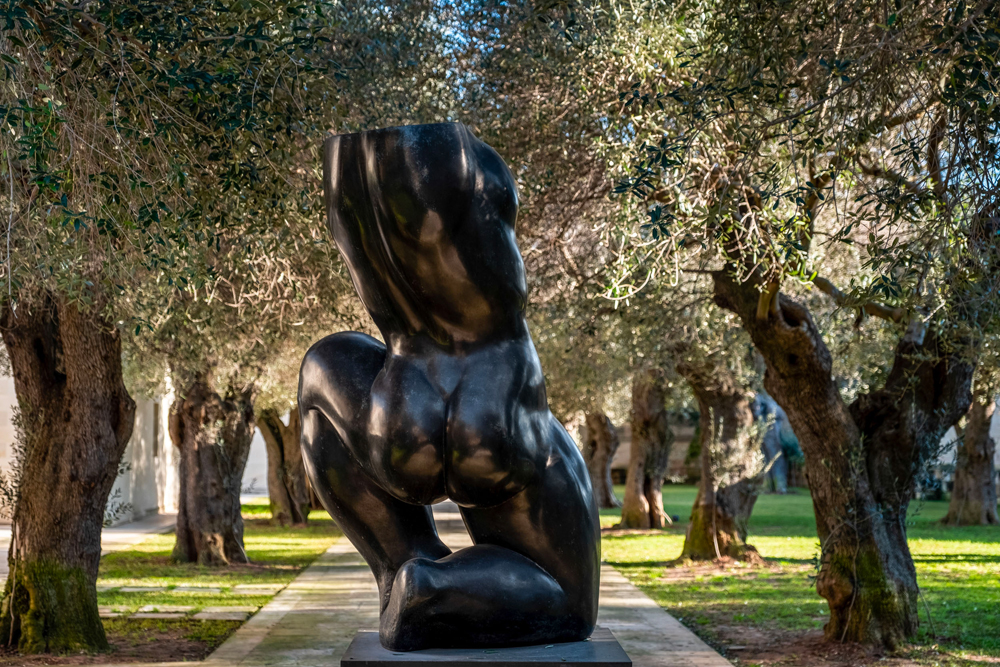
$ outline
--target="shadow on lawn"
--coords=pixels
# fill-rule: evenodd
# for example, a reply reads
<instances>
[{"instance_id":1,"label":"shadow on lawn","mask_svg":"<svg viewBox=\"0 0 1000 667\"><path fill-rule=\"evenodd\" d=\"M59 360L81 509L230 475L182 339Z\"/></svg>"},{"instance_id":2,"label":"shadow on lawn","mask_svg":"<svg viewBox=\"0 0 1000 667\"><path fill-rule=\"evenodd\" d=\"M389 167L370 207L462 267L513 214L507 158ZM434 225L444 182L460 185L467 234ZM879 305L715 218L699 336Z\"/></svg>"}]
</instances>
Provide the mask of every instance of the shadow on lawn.
<instances>
[{"instance_id":1,"label":"shadow on lawn","mask_svg":"<svg viewBox=\"0 0 1000 667\"><path fill-rule=\"evenodd\" d=\"M925 563L947 563L949 564L958 562L963 563L980 563L987 564L1000 563L1000 555L970 554L949 554L940 556L913 556L914 562Z\"/></svg>"}]
</instances>

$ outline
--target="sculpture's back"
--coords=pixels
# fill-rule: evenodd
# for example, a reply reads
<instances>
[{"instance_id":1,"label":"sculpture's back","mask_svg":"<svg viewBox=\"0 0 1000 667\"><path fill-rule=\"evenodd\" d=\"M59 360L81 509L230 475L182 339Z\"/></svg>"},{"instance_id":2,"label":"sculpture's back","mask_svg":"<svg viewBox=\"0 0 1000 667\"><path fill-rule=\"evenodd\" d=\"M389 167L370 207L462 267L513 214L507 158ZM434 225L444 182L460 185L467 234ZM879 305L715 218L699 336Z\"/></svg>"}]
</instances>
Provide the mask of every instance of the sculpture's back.
<instances>
[{"instance_id":1,"label":"sculpture's back","mask_svg":"<svg viewBox=\"0 0 1000 667\"><path fill-rule=\"evenodd\" d=\"M516 185L506 165L490 147L477 140L464 125L448 123L383 129L364 133L332 136L326 141L324 169L328 224L352 275L356 289L380 330L386 338L423 334L442 345L480 343L499 338L522 335L526 292L524 269L514 235L517 202Z\"/></svg>"},{"instance_id":2,"label":"sculpture's back","mask_svg":"<svg viewBox=\"0 0 1000 667\"><path fill-rule=\"evenodd\" d=\"M525 321L525 273L513 234L517 203L515 183L502 159L460 124L400 127L328 139L324 165L329 224L359 293L388 346L358 333L334 334L314 345L304 360L300 382L304 454L310 476L325 505L374 570L382 594L381 639L387 647L398 649L456 646L498 646L583 639L592 631L596 615L600 553L597 514L584 464L575 445L548 410L542 373ZM427 505L447 498L457 502L476 545L452 554L437 537Z\"/></svg>"}]
</instances>

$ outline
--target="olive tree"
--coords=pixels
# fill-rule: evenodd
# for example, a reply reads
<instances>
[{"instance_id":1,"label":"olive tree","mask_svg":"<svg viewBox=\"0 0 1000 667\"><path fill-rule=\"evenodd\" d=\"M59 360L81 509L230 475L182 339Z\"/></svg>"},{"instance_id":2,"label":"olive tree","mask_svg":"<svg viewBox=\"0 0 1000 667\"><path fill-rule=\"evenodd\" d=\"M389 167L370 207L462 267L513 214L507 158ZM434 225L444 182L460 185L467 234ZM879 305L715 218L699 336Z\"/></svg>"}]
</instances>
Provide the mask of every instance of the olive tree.
<instances>
[{"instance_id":1,"label":"olive tree","mask_svg":"<svg viewBox=\"0 0 1000 667\"><path fill-rule=\"evenodd\" d=\"M804 0L787 3L700 4L686 50L657 76L641 76L623 97L647 114L630 173L618 190L636 195L648 213L644 224L619 230L627 260L609 282L609 294L622 294L644 274L668 262L693 262L712 277L715 303L735 314L766 363L764 386L785 410L802 446L822 550L816 590L830 603L829 638L896 645L916 633L918 588L906 538L906 513L920 470L935 456L944 433L968 410L973 369L983 334L995 326L995 245L997 29L987 3L856 3L832 13L828 4ZM894 332L890 368L881 383L848 398L837 381L833 356L807 302L810 287L863 320L880 317ZM826 265L842 254L854 255L858 268L838 286Z\"/></svg>"},{"instance_id":2,"label":"olive tree","mask_svg":"<svg viewBox=\"0 0 1000 667\"><path fill-rule=\"evenodd\" d=\"M0 328L15 381L24 443L0 633L22 652L108 649L95 592L103 510L133 425L134 404L122 380L122 341L154 325L148 296L173 291L174 304L216 287L219 273L212 263L228 244L239 244L250 267L266 254L276 211L303 212L302 200L315 195L315 186L302 187L319 139L342 118L362 116L352 105L360 98L337 95L353 73L352 91L364 90L366 73L387 69L408 42L396 23L406 9L410 19L427 13L417 2L388 9L360 3L217 4L192 2L95 2L76 4L53 0L25 0L7 4L0 15L3 88L0 94L2 198L6 216L0 299ZM233 290L229 304L242 308L244 292ZM414 86L395 84L413 96Z\"/></svg>"},{"instance_id":3,"label":"olive tree","mask_svg":"<svg viewBox=\"0 0 1000 667\"><path fill-rule=\"evenodd\" d=\"M948 512L941 522L947 525L999 525L996 470L994 464L996 444L990 433L992 420L996 410L997 388L995 353L990 339L985 345L987 353L981 356L974 379L972 401L963 423L955 426L958 438L953 483Z\"/></svg>"}]
</instances>

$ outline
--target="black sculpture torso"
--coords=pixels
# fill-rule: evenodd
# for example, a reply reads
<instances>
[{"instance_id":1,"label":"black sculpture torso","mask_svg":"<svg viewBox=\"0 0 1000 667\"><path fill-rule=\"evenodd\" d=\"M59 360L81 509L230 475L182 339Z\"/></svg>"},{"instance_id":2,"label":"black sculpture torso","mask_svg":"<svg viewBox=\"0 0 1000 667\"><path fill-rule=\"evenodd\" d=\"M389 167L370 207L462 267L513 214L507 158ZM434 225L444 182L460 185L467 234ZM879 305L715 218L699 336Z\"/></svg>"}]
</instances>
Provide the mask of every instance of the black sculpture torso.
<instances>
[{"instance_id":1,"label":"black sculpture torso","mask_svg":"<svg viewBox=\"0 0 1000 667\"><path fill-rule=\"evenodd\" d=\"M599 523L585 465L574 443L548 409L543 375L525 320L526 283L514 233L518 197L512 175L498 155L460 123L399 127L328 138L324 148L324 178L329 225L361 298L387 343L356 332L334 333L312 347L303 362L299 391L303 452L309 477L328 510L373 569L381 592L380 640L389 649L497 646L580 640L589 636L595 625L600 558ZM429 506L448 497L458 504L475 546L453 553L438 539Z\"/></svg>"}]
</instances>

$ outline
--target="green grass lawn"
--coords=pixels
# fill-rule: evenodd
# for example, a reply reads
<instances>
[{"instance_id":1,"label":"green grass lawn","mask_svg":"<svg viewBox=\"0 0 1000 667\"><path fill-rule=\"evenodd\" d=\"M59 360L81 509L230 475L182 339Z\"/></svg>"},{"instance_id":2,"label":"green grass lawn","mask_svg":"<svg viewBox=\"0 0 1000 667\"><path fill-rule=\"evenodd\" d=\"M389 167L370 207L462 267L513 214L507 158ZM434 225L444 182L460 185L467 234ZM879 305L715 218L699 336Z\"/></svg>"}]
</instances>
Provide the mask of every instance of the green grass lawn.
<instances>
[{"instance_id":1,"label":"green grass lawn","mask_svg":"<svg viewBox=\"0 0 1000 667\"><path fill-rule=\"evenodd\" d=\"M749 527L749 540L772 565L765 569L735 567L724 571L716 567L668 568L666 563L679 556L696 487L668 485L663 489L666 513L680 516L682 521L658 534L604 536L603 557L678 619L721 648L744 632L783 633L821 629L827 618L826 602L817 595L811 581L819 548L808 490L798 489L786 496L766 495L759 497ZM936 646L956 656L1000 658L1000 527L949 528L938 523L947 511L947 501L913 503L910 514L909 542L932 623L928 623L926 609L921 610L921 630L915 648ZM602 526L609 527L618 520L619 512L606 510L602 512Z\"/></svg>"},{"instance_id":2,"label":"green grass lawn","mask_svg":"<svg viewBox=\"0 0 1000 667\"><path fill-rule=\"evenodd\" d=\"M114 587L98 593L98 604L131 613L144 606L192 606L192 615L204 607L234 606L259 608L268 602L274 594L248 595L235 593L232 588L238 585L268 584L283 585L290 582L333 543L340 533L325 511L311 512L308 528L279 527L270 525L270 512L265 500L243 506L245 529L244 544L251 563L224 567L207 567L189 563L173 563L170 558L174 542L174 534L155 535L128 549L107 554L101 560L98 585ZM141 658L143 645L156 640L161 650L177 650L173 659L199 659L229 636L242 623L234 621L214 621L142 619L124 617L103 621L109 638L118 651L135 648ZM118 587L163 587L168 590L156 592L121 592ZM181 585L220 589L216 592L181 592L174 590Z\"/></svg>"}]
</instances>

